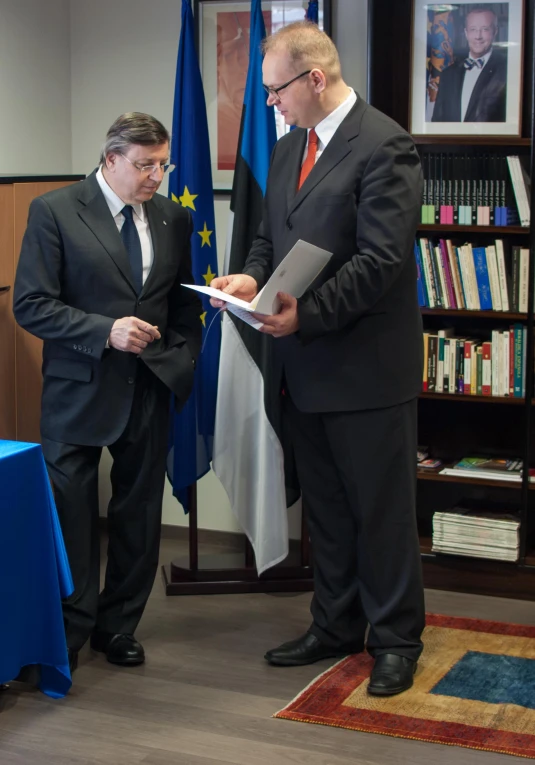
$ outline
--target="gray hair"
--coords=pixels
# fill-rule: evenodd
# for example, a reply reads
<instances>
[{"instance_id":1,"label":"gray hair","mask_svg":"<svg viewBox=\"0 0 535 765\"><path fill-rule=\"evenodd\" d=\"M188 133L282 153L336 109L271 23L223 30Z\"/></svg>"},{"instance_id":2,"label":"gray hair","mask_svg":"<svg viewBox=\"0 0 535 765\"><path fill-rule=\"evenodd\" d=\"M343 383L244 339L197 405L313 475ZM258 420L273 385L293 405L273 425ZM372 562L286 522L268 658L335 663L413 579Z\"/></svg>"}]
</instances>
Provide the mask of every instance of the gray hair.
<instances>
[{"instance_id":1,"label":"gray hair","mask_svg":"<svg viewBox=\"0 0 535 765\"><path fill-rule=\"evenodd\" d=\"M492 14L494 18L493 27L496 32L498 28L498 18L496 12L488 5L476 5L471 7L465 17L465 29L466 27L466 22L469 16L473 14L484 13L488 13Z\"/></svg>"},{"instance_id":2,"label":"gray hair","mask_svg":"<svg viewBox=\"0 0 535 765\"><path fill-rule=\"evenodd\" d=\"M108 153L124 153L130 145L160 145L170 141L169 133L162 123L150 115L137 112L131 112L120 115L107 131L106 140L100 154L100 164L104 164Z\"/></svg>"}]
</instances>

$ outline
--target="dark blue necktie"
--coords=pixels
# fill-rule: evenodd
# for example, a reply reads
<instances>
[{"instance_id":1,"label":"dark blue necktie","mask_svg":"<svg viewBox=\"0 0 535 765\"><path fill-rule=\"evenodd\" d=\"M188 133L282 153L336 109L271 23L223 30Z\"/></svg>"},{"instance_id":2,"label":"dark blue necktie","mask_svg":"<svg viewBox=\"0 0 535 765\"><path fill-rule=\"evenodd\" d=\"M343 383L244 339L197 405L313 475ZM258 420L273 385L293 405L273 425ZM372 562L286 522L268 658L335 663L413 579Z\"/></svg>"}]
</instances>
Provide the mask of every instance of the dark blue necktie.
<instances>
[{"instance_id":1,"label":"dark blue necktie","mask_svg":"<svg viewBox=\"0 0 535 765\"><path fill-rule=\"evenodd\" d=\"M141 244L138 232L133 217L133 207L127 204L121 211L125 219L121 231L121 236L127 252L128 253L134 285L138 294L141 292L143 284L143 264Z\"/></svg>"},{"instance_id":2,"label":"dark blue necktie","mask_svg":"<svg viewBox=\"0 0 535 765\"><path fill-rule=\"evenodd\" d=\"M464 68L468 70L470 70L476 67L480 69L483 67L483 59L479 58L480 59L474 59L469 57L465 59L464 64Z\"/></svg>"}]
</instances>

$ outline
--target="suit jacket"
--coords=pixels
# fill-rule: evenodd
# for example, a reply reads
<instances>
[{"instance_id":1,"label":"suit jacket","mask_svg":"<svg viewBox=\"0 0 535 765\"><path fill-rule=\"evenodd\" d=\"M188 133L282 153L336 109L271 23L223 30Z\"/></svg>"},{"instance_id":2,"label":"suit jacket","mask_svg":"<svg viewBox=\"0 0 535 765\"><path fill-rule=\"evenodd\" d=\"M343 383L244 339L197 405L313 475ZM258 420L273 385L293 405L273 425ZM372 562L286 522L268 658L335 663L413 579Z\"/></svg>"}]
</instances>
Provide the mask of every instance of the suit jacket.
<instances>
[{"instance_id":1,"label":"suit jacket","mask_svg":"<svg viewBox=\"0 0 535 765\"><path fill-rule=\"evenodd\" d=\"M507 57L504 52L494 48L475 85L471 95L464 121L469 122L506 122ZM451 66L441 73L438 92L432 117L432 122L461 122L461 106L462 90L466 71L463 60Z\"/></svg>"},{"instance_id":2,"label":"suit jacket","mask_svg":"<svg viewBox=\"0 0 535 765\"><path fill-rule=\"evenodd\" d=\"M413 250L421 203L422 182L420 162L411 137L393 121L358 97L356 104L335 133L300 190L296 191L307 132L299 128L279 140L273 151L265 199L263 221L244 268L261 286L299 238L334 253L330 262L308 292L298 302L300 329L296 334L274 341L275 353L293 399L302 412L344 411L388 407L416 397L421 390L423 350L422 327L416 289L417 274Z\"/></svg>"},{"instance_id":3,"label":"suit jacket","mask_svg":"<svg viewBox=\"0 0 535 765\"><path fill-rule=\"evenodd\" d=\"M43 340L43 383L41 433L49 439L82 445L104 446L114 442L124 430L130 413L138 365L144 363L175 395L178 409L184 404L192 389L195 359L199 353L201 337L201 304L193 292L180 286L181 282L192 282L190 250L191 216L182 207L157 194L146 206L154 253L153 264L139 297L134 289L127 251L94 173L83 182L42 195L31 202L27 229L23 240L14 288L14 313L19 325ZM158 327L162 337L148 346L140 356L105 347L114 321L126 316L136 316Z\"/></svg>"}]
</instances>

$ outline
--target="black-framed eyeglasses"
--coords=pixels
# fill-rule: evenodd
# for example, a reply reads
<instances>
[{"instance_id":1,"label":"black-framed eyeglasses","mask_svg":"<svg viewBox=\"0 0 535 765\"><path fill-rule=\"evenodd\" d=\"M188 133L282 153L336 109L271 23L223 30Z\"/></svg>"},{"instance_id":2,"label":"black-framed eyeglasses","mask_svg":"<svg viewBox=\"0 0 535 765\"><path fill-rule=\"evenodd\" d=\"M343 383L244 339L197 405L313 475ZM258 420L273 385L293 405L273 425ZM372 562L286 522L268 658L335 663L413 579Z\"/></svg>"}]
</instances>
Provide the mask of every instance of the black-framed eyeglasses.
<instances>
[{"instance_id":1,"label":"black-framed eyeglasses","mask_svg":"<svg viewBox=\"0 0 535 765\"><path fill-rule=\"evenodd\" d=\"M165 174L167 172L172 172L175 168L175 164L168 164L162 163L158 165L140 165L140 163L132 161L124 154L120 153L120 155L136 168L139 172L152 174L150 173L161 171Z\"/></svg>"},{"instance_id":2,"label":"black-framed eyeglasses","mask_svg":"<svg viewBox=\"0 0 535 765\"><path fill-rule=\"evenodd\" d=\"M307 70L296 76L280 86L273 88L263 84L263 87L267 94L276 98L279 98L279 92L287 87L295 81L308 74L313 70Z\"/></svg>"}]
</instances>

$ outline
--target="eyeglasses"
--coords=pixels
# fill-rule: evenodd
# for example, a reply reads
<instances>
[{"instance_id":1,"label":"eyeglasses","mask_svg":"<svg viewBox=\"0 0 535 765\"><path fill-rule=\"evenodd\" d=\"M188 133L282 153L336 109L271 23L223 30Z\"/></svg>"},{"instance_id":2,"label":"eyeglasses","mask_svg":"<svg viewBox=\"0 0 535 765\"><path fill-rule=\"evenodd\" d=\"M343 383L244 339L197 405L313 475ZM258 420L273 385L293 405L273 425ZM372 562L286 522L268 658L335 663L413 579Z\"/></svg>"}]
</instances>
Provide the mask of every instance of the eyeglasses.
<instances>
[{"instance_id":1,"label":"eyeglasses","mask_svg":"<svg viewBox=\"0 0 535 765\"><path fill-rule=\"evenodd\" d=\"M164 175L167 172L171 172L175 169L175 165L162 163L157 165L146 165L140 166L140 164L136 162L131 161L125 154L118 153L140 172L150 174L155 173L153 172L163 171Z\"/></svg>"},{"instance_id":2,"label":"eyeglasses","mask_svg":"<svg viewBox=\"0 0 535 765\"><path fill-rule=\"evenodd\" d=\"M308 74L313 70L307 70L296 76L280 86L275 88L264 85L262 86L268 95L280 99L279 92L287 87L295 81Z\"/></svg>"}]
</instances>

